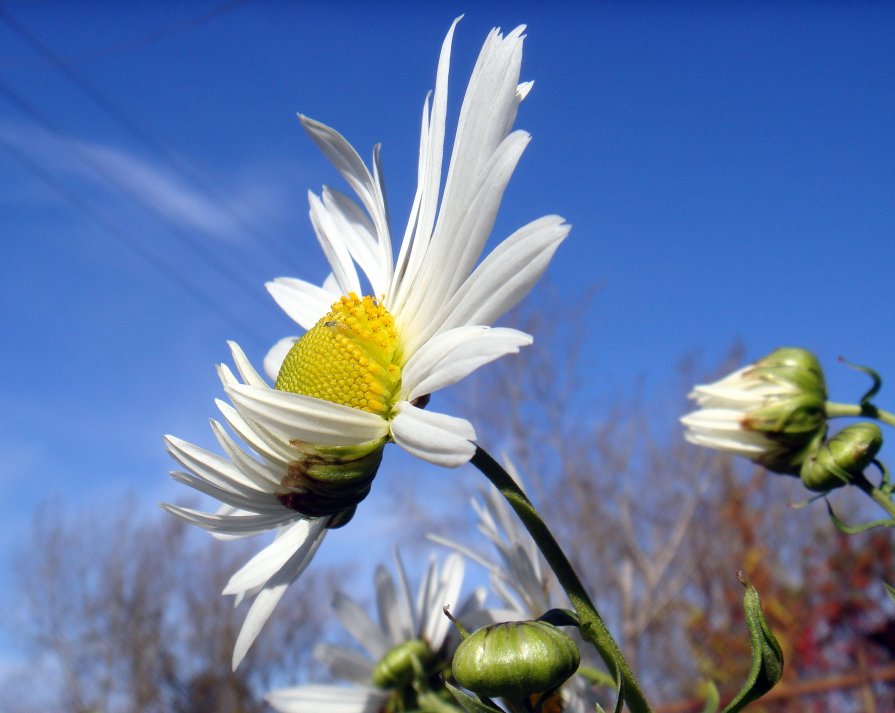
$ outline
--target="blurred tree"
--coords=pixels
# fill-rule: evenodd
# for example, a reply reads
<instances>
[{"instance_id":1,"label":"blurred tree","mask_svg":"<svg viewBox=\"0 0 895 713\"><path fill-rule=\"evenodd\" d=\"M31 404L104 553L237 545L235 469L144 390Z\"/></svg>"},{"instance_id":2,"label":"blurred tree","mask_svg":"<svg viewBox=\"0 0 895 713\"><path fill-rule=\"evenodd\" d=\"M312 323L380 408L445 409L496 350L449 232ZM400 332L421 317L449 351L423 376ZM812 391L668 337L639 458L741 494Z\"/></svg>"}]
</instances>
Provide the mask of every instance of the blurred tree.
<instances>
[{"instance_id":1,"label":"blurred tree","mask_svg":"<svg viewBox=\"0 0 895 713\"><path fill-rule=\"evenodd\" d=\"M310 653L322 630L318 604L328 601L318 574L306 573L300 590L280 604L274 625L268 627L237 672L231 672L231 654L245 612L234 610L232 598L220 594L229 576L255 552L249 543L217 542L204 533L189 533L182 523L163 512L143 517L137 504L123 500L89 512L71 512L60 502L47 503L37 514L31 538L18 555L14 605L4 620L30 654L33 664L5 685L3 710L9 713L62 710L78 713L255 713L263 710L263 694L276 682L293 681L310 671Z\"/></svg>"}]
</instances>

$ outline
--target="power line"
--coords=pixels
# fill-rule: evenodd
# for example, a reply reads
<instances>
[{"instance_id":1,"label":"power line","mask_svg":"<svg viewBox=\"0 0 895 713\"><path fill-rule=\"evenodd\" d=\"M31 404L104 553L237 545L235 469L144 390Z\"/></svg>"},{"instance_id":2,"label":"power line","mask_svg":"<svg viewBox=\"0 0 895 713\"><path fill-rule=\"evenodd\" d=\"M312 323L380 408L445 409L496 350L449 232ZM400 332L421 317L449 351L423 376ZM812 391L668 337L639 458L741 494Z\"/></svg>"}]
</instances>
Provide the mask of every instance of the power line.
<instances>
[{"instance_id":1,"label":"power line","mask_svg":"<svg viewBox=\"0 0 895 713\"><path fill-rule=\"evenodd\" d=\"M146 131L97 88L73 68L71 64L55 53L34 34L16 20L4 6L0 3L0 19L42 57L52 65L84 94L134 138L160 157L164 163L185 180L212 198L223 213L227 214L233 223L249 234L260 244L267 248L277 259L288 263L293 258L277 244L259 233L232 207L231 202L180 156ZM190 28L246 2L248 0L232 0L199 16L195 21L181 24L185 28Z\"/></svg>"},{"instance_id":2,"label":"power line","mask_svg":"<svg viewBox=\"0 0 895 713\"><path fill-rule=\"evenodd\" d=\"M39 165L0 134L0 146L18 163L35 175L101 226L128 248L203 305L227 321L237 326L242 332L263 343L264 338L259 335L251 325L227 310L221 308L219 304L207 294L196 289L193 282L177 272L134 239L124 230L94 209L92 205L70 189L54 175Z\"/></svg>"},{"instance_id":3,"label":"power line","mask_svg":"<svg viewBox=\"0 0 895 713\"><path fill-rule=\"evenodd\" d=\"M146 202L138 192L123 182L109 169L84 150L69 136L41 113L25 99L0 80L0 94L49 133L63 139L67 148L94 171L122 193L140 208L147 212L177 237L183 244L236 285L240 286L259 303L267 305L266 300L262 300L255 286L247 281L245 277L220 259L217 253L194 239L192 235L183 229L156 207Z\"/></svg>"}]
</instances>

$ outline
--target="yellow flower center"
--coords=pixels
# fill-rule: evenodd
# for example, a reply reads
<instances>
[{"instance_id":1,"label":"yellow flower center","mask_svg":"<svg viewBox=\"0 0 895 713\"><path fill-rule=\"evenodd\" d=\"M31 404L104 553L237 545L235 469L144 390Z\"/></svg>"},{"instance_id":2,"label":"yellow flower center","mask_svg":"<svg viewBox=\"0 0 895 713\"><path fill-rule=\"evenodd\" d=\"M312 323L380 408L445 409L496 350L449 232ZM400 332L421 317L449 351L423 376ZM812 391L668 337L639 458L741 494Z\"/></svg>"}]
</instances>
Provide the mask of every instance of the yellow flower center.
<instances>
[{"instance_id":1,"label":"yellow flower center","mask_svg":"<svg viewBox=\"0 0 895 713\"><path fill-rule=\"evenodd\" d=\"M275 385L277 389L314 397L364 410L387 418L399 389L401 378L399 340L392 315L372 296L359 297L351 292L332 305L331 311L293 345L282 365Z\"/></svg>"}]
</instances>

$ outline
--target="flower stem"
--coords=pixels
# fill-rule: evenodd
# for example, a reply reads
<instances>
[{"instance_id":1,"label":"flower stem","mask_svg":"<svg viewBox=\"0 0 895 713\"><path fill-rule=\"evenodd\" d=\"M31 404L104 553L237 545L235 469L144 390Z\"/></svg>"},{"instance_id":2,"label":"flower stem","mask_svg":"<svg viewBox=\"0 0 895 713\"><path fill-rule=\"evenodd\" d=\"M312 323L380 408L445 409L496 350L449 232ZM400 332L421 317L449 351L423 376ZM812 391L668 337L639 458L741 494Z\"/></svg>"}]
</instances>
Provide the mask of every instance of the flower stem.
<instances>
[{"instance_id":1,"label":"flower stem","mask_svg":"<svg viewBox=\"0 0 895 713\"><path fill-rule=\"evenodd\" d=\"M613 674L617 671L623 685L624 700L633 713L649 713L651 709L635 677L618 646L590 599L567 557L537 511L516 482L485 450L478 446L470 462L481 471L502 494L526 527L554 572L578 615L582 635L594 645L603 660Z\"/></svg>"},{"instance_id":2,"label":"flower stem","mask_svg":"<svg viewBox=\"0 0 895 713\"><path fill-rule=\"evenodd\" d=\"M886 491L873 485L865 476L861 475L855 478L851 482L859 488L863 492L869 495L879 506L883 508L892 519L895 520L895 505Z\"/></svg>"},{"instance_id":3,"label":"flower stem","mask_svg":"<svg viewBox=\"0 0 895 713\"><path fill-rule=\"evenodd\" d=\"M829 417L856 417L861 416L875 419L890 426L895 427L895 415L891 412L881 409L870 403L860 404L850 404L831 402L827 402L825 406L826 412Z\"/></svg>"}]
</instances>

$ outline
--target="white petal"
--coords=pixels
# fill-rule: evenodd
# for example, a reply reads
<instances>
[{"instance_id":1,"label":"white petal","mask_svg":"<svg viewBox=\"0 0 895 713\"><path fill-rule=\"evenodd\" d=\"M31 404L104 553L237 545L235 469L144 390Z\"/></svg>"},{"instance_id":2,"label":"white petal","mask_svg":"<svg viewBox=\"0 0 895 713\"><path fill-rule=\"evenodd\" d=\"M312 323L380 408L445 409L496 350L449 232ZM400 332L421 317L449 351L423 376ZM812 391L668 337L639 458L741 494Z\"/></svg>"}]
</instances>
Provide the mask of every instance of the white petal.
<instances>
[{"instance_id":1,"label":"white petal","mask_svg":"<svg viewBox=\"0 0 895 713\"><path fill-rule=\"evenodd\" d=\"M233 671L237 668L288 587L304 570L311 560L323 539L325 532L322 521L316 521L316 533L313 528L306 539L283 566L264 585L253 601L236 641L232 661Z\"/></svg>"},{"instance_id":2,"label":"white petal","mask_svg":"<svg viewBox=\"0 0 895 713\"><path fill-rule=\"evenodd\" d=\"M237 595L262 586L285 565L288 560L297 552L322 536L321 531L325 532L323 519L298 519L279 532L274 540L255 555L244 565L231 576L222 593L226 595Z\"/></svg>"},{"instance_id":3,"label":"white petal","mask_svg":"<svg viewBox=\"0 0 895 713\"><path fill-rule=\"evenodd\" d=\"M353 147L337 132L328 126L300 114L299 118L306 131L318 147L334 165L357 195L372 220L380 247L390 264L392 258L386 206L378 170L375 176L371 175Z\"/></svg>"},{"instance_id":4,"label":"white petal","mask_svg":"<svg viewBox=\"0 0 895 713\"><path fill-rule=\"evenodd\" d=\"M443 612L445 606L449 606L452 611L456 609L463 580L465 567L463 559L457 555L451 554L445 560L440 570L436 587L432 589L421 613L421 634L430 644L434 650L439 649L453 625Z\"/></svg>"},{"instance_id":5,"label":"white petal","mask_svg":"<svg viewBox=\"0 0 895 713\"><path fill-rule=\"evenodd\" d=\"M377 614L381 625L387 634L391 642L401 642L413 637L412 621L407 621L402 611L394 581L387 568L381 564L376 567L374 575Z\"/></svg>"},{"instance_id":6,"label":"white petal","mask_svg":"<svg viewBox=\"0 0 895 713\"><path fill-rule=\"evenodd\" d=\"M241 515L227 515L215 513L205 513L192 509L163 503L162 507L169 512L185 521L214 533L237 537L251 536L277 528L287 524L295 519L296 514L283 507L283 514Z\"/></svg>"},{"instance_id":7,"label":"white petal","mask_svg":"<svg viewBox=\"0 0 895 713\"><path fill-rule=\"evenodd\" d=\"M471 424L466 420L439 413L428 412L413 406L408 401L401 401L395 407L396 414L391 423L391 432L396 443L413 455L431 463L447 467L457 467L469 461L475 452L475 432Z\"/></svg>"},{"instance_id":8,"label":"white petal","mask_svg":"<svg viewBox=\"0 0 895 713\"><path fill-rule=\"evenodd\" d=\"M477 183L478 189L472 199L462 204L442 203L438 224L426 255L425 264L420 271L406 304L399 314L401 328L413 335L405 347L410 353L439 327L433 320L445 300L449 300L471 273L482 251L493 226L504 190L529 139L525 132L518 131L510 135L498 149L486 167L486 172Z\"/></svg>"},{"instance_id":9,"label":"white petal","mask_svg":"<svg viewBox=\"0 0 895 713\"><path fill-rule=\"evenodd\" d=\"M203 480L221 489L248 497L257 496L267 499L269 490L259 487L255 480L244 473L232 462L218 455L173 436L167 435L165 439L167 450L176 461Z\"/></svg>"},{"instance_id":10,"label":"white petal","mask_svg":"<svg viewBox=\"0 0 895 713\"><path fill-rule=\"evenodd\" d=\"M231 350L232 357L243 382L249 385L257 387L265 387L269 388L269 386L262 376L256 371L238 344L233 341L228 341L227 343Z\"/></svg>"},{"instance_id":11,"label":"white petal","mask_svg":"<svg viewBox=\"0 0 895 713\"><path fill-rule=\"evenodd\" d=\"M225 385L225 389L233 404L242 415L280 435L288 441L299 441L315 445L357 445L381 439L388 433L387 422L375 414L319 399L272 389L261 389L233 383Z\"/></svg>"},{"instance_id":12,"label":"white petal","mask_svg":"<svg viewBox=\"0 0 895 713\"><path fill-rule=\"evenodd\" d=\"M285 337L276 342L266 355L263 362L264 370L271 382L275 384L283 362L294 344L298 341L299 337Z\"/></svg>"},{"instance_id":13,"label":"white petal","mask_svg":"<svg viewBox=\"0 0 895 713\"><path fill-rule=\"evenodd\" d=\"M330 309L332 304L338 297L338 291L333 291L296 278L279 277L265 284L268 291L277 303L286 313L293 320L306 330L311 329Z\"/></svg>"},{"instance_id":14,"label":"white petal","mask_svg":"<svg viewBox=\"0 0 895 713\"><path fill-rule=\"evenodd\" d=\"M449 70L452 41L455 28L460 18L456 18L452 24L443 42L439 59L430 115L427 97L424 107L420 143L418 171L418 185L406 231L402 243L395 272L395 280L401 280L390 291L396 295L392 307L398 308L405 300L407 287L413 283L422 263L434 226L441 181L446 119Z\"/></svg>"},{"instance_id":15,"label":"white petal","mask_svg":"<svg viewBox=\"0 0 895 713\"><path fill-rule=\"evenodd\" d=\"M391 643L382 630L366 613L362 607L341 592L337 592L333 598L332 605L334 610L346 631L352 635L357 642L361 644L374 660L379 661L391 647Z\"/></svg>"},{"instance_id":16,"label":"white petal","mask_svg":"<svg viewBox=\"0 0 895 713\"><path fill-rule=\"evenodd\" d=\"M272 691L265 698L270 706L281 713L377 713L382 707L387 697L388 693L369 687L345 687L330 685L310 685Z\"/></svg>"},{"instance_id":17,"label":"white petal","mask_svg":"<svg viewBox=\"0 0 895 713\"><path fill-rule=\"evenodd\" d=\"M441 308L433 320L433 324L439 331L468 324L479 325L490 325L522 300L540 278L548 265L555 251L568 234L570 227L558 216L545 216L522 227L501 243L483 261L457 291L453 298Z\"/></svg>"},{"instance_id":18,"label":"white petal","mask_svg":"<svg viewBox=\"0 0 895 713\"><path fill-rule=\"evenodd\" d=\"M480 367L507 354L518 352L521 347L532 343L531 336L515 329L465 326L443 332L428 340L409 360L402 373L402 384L409 402L423 395L429 394L459 381Z\"/></svg>"},{"instance_id":19,"label":"white petal","mask_svg":"<svg viewBox=\"0 0 895 713\"><path fill-rule=\"evenodd\" d=\"M323 643L314 648L314 656L328 668L331 675L337 680L349 681L363 684L370 683L374 664L362 653L354 649L350 649L340 646Z\"/></svg>"},{"instance_id":20,"label":"white petal","mask_svg":"<svg viewBox=\"0 0 895 713\"><path fill-rule=\"evenodd\" d=\"M280 467L286 467L291 462L295 460L296 452L294 448L281 438L274 437L270 432L255 424L249 424L232 405L220 399L216 399L215 403L229 426L243 441L257 453Z\"/></svg>"},{"instance_id":21,"label":"white petal","mask_svg":"<svg viewBox=\"0 0 895 713\"><path fill-rule=\"evenodd\" d=\"M310 207L309 215L319 242L332 268L342 294L355 293L361 293L359 278L343 235L335 223L332 216L318 197L309 190L308 195Z\"/></svg>"},{"instance_id":22,"label":"white petal","mask_svg":"<svg viewBox=\"0 0 895 713\"><path fill-rule=\"evenodd\" d=\"M389 281L392 268L390 261L386 263L375 237L375 229L368 217L353 200L341 192L325 187L322 195L323 204L330 216L332 223L343 239L350 255L364 273L369 281L374 295L384 295L389 289Z\"/></svg>"}]
</instances>

